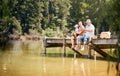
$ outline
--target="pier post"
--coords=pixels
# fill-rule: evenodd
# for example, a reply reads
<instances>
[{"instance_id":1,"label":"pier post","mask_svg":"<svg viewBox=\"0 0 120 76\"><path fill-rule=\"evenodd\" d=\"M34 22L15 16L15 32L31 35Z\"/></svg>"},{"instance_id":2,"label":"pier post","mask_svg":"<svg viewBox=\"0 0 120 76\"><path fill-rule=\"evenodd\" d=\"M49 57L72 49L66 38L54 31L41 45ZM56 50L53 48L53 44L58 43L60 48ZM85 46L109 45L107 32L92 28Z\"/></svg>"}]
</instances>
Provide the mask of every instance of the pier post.
<instances>
[{"instance_id":1,"label":"pier post","mask_svg":"<svg viewBox=\"0 0 120 76\"><path fill-rule=\"evenodd\" d=\"M89 43L88 46L88 58L91 58L91 43Z\"/></svg>"},{"instance_id":2,"label":"pier post","mask_svg":"<svg viewBox=\"0 0 120 76\"><path fill-rule=\"evenodd\" d=\"M44 55L46 55L46 48L47 42L46 38L43 39L44 51Z\"/></svg>"},{"instance_id":3,"label":"pier post","mask_svg":"<svg viewBox=\"0 0 120 76\"><path fill-rule=\"evenodd\" d=\"M63 55L65 58L66 54L66 38L64 36L63 41Z\"/></svg>"}]
</instances>

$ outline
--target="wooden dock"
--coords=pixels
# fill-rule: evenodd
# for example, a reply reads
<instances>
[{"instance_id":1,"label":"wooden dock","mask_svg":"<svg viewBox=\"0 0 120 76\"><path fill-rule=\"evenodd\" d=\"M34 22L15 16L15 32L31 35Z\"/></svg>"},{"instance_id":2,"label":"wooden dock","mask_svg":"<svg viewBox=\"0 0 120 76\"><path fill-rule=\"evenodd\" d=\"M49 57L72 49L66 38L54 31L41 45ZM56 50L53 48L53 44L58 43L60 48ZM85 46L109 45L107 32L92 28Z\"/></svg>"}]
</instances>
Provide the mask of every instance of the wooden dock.
<instances>
[{"instance_id":1,"label":"wooden dock","mask_svg":"<svg viewBox=\"0 0 120 76\"><path fill-rule=\"evenodd\" d=\"M105 58L109 58L107 57L114 58L102 50L107 49L117 48L116 47L116 45L118 41L118 39L114 38L110 38L112 39L92 39L92 40L89 44L88 56L91 56L91 49L92 49L101 55Z\"/></svg>"},{"instance_id":2,"label":"wooden dock","mask_svg":"<svg viewBox=\"0 0 120 76\"><path fill-rule=\"evenodd\" d=\"M66 56L66 47L71 47L71 42L70 38L45 38L44 40L43 38L44 48L44 54L46 54L46 50L47 52L46 48L55 47L63 47L63 56ZM73 51L80 55L83 55L81 53L73 49L72 48Z\"/></svg>"},{"instance_id":3,"label":"wooden dock","mask_svg":"<svg viewBox=\"0 0 120 76\"><path fill-rule=\"evenodd\" d=\"M88 57L91 57L91 51L92 49L101 55L105 58L108 57L113 57L111 56L105 52L104 53L103 49L108 49L117 47L116 46L116 44L118 40L119 39L113 38L110 39L92 39L91 42L88 43L88 49L89 47L88 52ZM44 53L46 56L46 50L47 52L46 48L55 47L63 47L63 55L66 56L66 47L71 47L71 42L70 38L46 38L43 40L44 46ZM82 54L78 51L73 49L71 50L77 53L77 54L81 56Z\"/></svg>"}]
</instances>

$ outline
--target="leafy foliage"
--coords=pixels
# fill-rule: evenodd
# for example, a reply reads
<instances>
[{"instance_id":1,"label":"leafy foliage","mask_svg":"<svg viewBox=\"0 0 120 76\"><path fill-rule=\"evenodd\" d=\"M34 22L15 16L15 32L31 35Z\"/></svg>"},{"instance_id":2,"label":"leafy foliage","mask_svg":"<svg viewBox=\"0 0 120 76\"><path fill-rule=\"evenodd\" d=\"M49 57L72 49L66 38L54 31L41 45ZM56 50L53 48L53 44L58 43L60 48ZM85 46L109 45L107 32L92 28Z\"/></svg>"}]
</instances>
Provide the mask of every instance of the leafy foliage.
<instances>
[{"instance_id":1,"label":"leafy foliage","mask_svg":"<svg viewBox=\"0 0 120 76\"><path fill-rule=\"evenodd\" d=\"M119 24L120 24L119 20L119 1L115 0L114 1L110 0L70 0L1 0L0 5L0 34L2 35L6 33L13 33L12 30L12 29L16 29L19 33L19 34L26 33L30 34L29 29L35 29L38 33L42 34L42 30L51 29L54 31L58 31L59 34L62 30L62 33L66 34L71 31L72 28L73 30L73 25L74 25L79 21L77 20L82 20L85 26L85 20L89 18L93 20L92 21L96 28L102 29L98 31L106 31L108 30L113 31L118 30ZM16 23L16 25L13 24ZM118 11L116 11L117 9ZM16 22L17 20L17 24ZM13 18L15 19L12 19Z\"/></svg>"}]
</instances>

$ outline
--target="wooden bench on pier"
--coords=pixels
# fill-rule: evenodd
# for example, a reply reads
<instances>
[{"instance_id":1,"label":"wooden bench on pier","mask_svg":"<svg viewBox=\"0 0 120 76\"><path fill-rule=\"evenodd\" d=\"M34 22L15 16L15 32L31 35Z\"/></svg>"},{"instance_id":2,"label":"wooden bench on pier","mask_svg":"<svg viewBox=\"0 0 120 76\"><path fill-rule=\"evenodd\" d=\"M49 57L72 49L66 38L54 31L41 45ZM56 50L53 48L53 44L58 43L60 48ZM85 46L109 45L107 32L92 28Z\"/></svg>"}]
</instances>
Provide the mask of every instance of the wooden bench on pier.
<instances>
[{"instance_id":1,"label":"wooden bench on pier","mask_svg":"<svg viewBox=\"0 0 120 76\"><path fill-rule=\"evenodd\" d=\"M92 49L101 55L105 58L108 57L113 57L111 56L105 52L104 53L103 49L108 49L117 47L116 46L116 44L118 40L119 39L113 38L109 39L92 39L91 42L90 42L86 45L88 45L88 57L91 57L91 51ZM53 47L63 47L63 55L66 56L66 47L71 47L71 42L70 38L46 38L43 40L44 46L44 54L46 54L46 50L47 52L46 48ZM72 49L73 51L77 53L77 54L81 56L82 55L79 51Z\"/></svg>"}]
</instances>

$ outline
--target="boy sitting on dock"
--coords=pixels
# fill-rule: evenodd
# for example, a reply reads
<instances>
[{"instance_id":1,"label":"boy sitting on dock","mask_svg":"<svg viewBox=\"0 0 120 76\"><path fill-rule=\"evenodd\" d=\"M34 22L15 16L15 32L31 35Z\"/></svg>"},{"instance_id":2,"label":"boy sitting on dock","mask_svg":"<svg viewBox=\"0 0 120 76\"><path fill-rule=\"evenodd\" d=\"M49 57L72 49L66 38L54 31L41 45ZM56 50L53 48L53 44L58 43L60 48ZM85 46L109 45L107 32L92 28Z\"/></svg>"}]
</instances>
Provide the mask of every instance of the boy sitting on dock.
<instances>
[{"instance_id":1,"label":"boy sitting on dock","mask_svg":"<svg viewBox=\"0 0 120 76\"><path fill-rule=\"evenodd\" d=\"M78 36L82 34L84 30L84 26L83 26L81 21L78 21L80 22L73 27L75 27L75 31L72 31L72 35L71 40L72 45L71 48L74 49L75 45L75 40L78 45Z\"/></svg>"}]
</instances>

